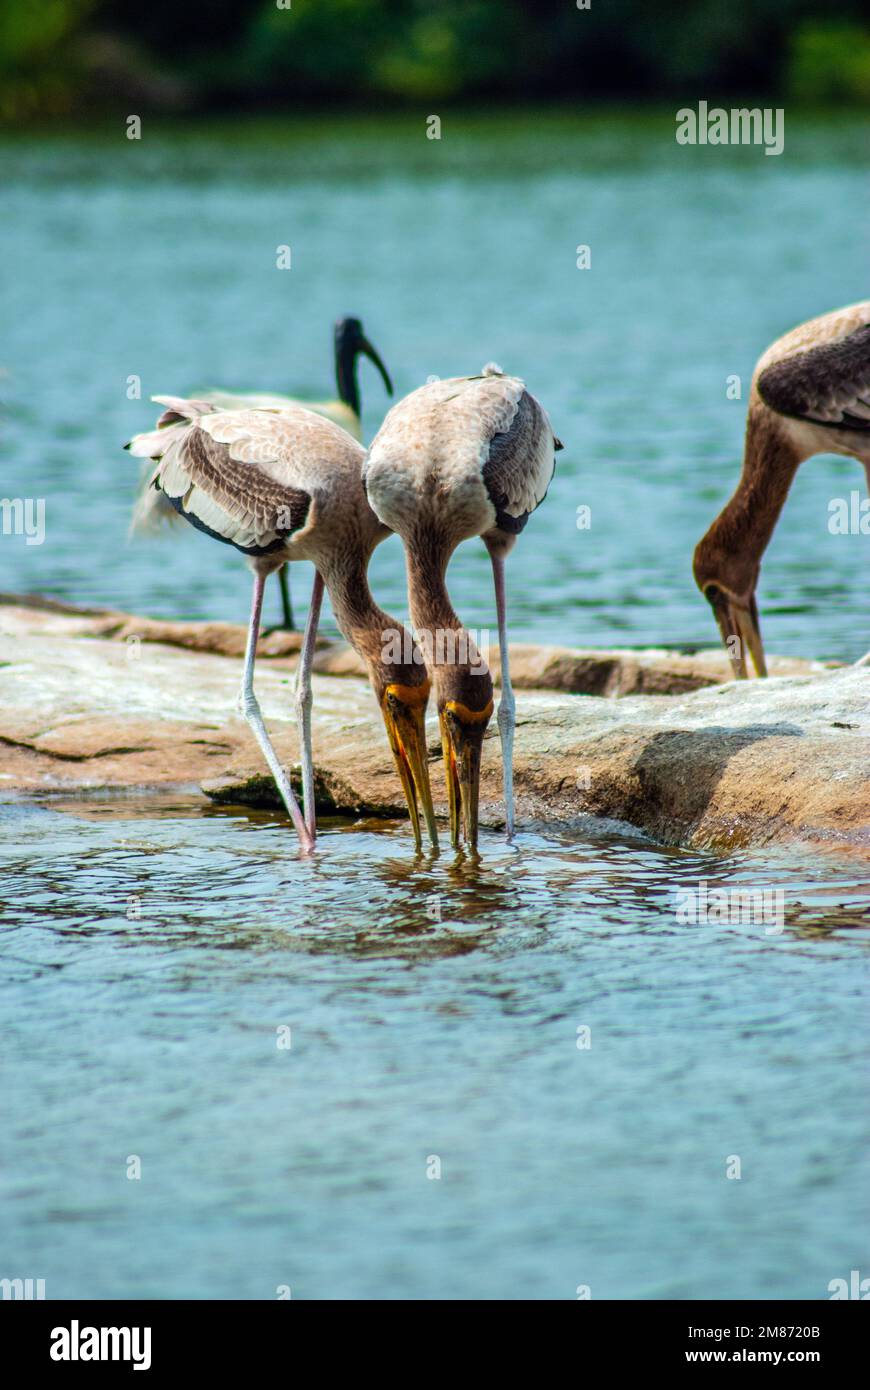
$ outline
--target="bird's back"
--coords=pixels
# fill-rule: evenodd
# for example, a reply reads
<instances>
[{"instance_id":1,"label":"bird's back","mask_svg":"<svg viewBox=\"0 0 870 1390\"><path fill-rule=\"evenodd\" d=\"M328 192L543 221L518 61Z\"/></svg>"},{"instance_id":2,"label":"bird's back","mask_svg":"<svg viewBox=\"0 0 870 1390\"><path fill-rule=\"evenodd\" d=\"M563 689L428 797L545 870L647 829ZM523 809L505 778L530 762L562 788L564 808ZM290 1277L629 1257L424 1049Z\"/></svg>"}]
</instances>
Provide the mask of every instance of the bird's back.
<instances>
[{"instance_id":1,"label":"bird's back","mask_svg":"<svg viewBox=\"0 0 870 1390\"><path fill-rule=\"evenodd\" d=\"M297 408L303 408L323 417L340 426L355 440L360 441L362 436L361 421L352 407L341 400L311 400L299 399L279 393L235 392L213 389L201 394L201 398L211 404L218 410L236 410L251 409L290 412Z\"/></svg>"},{"instance_id":2,"label":"bird's back","mask_svg":"<svg viewBox=\"0 0 870 1390\"><path fill-rule=\"evenodd\" d=\"M766 350L757 363L756 374L760 374L770 365L823 345L830 345L848 338L857 330L870 324L870 300L856 303L818 316L799 325L774 341Z\"/></svg>"},{"instance_id":3,"label":"bird's back","mask_svg":"<svg viewBox=\"0 0 870 1390\"><path fill-rule=\"evenodd\" d=\"M760 358L753 377L750 407L759 402L791 424L784 424L803 454L826 450L864 456L870 449L870 300L825 314L798 326L772 344Z\"/></svg>"},{"instance_id":4,"label":"bird's back","mask_svg":"<svg viewBox=\"0 0 870 1390\"><path fill-rule=\"evenodd\" d=\"M520 380L488 367L480 376L439 380L417 389L390 410L368 453L364 469L365 486L375 512L392 529L406 536L420 517L437 526L454 542L501 526L515 533L544 497L554 469L554 438L545 412Z\"/></svg>"}]
</instances>

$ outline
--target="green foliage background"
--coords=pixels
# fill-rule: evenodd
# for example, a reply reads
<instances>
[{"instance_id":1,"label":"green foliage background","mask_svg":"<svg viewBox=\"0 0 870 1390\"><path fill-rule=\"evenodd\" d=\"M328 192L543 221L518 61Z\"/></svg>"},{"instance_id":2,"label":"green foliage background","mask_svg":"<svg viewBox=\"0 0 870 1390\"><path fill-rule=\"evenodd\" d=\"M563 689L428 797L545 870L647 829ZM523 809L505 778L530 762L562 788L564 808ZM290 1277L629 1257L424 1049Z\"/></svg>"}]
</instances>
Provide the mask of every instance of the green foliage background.
<instances>
[{"instance_id":1,"label":"green foliage background","mask_svg":"<svg viewBox=\"0 0 870 1390\"><path fill-rule=\"evenodd\" d=\"M829 103L870 101L870 33L864 0L662 0L589 0L585 10L574 0L222 0L0 0L0 112L12 120L86 113L137 98L137 109L202 110L292 107L303 103L380 105L460 100L690 99L740 93Z\"/></svg>"}]
</instances>

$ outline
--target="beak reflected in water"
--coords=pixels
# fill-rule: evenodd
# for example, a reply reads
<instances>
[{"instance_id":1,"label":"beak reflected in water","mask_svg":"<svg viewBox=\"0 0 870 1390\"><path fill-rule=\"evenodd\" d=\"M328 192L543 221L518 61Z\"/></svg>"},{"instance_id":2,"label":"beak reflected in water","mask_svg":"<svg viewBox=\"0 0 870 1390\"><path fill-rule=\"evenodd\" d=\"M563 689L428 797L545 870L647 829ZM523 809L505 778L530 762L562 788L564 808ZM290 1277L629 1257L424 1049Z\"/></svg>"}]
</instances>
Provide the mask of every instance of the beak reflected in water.
<instances>
[{"instance_id":1,"label":"beak reflected in water","mask_svg":"<svg viewBox=\"0 0 870 1390\"><path fill-rule=\"evenodd\" d=\"M748 604L741 602L715 585L709 585L704 593L711 605L736 679L747 679L749 674L747 659L747 653L751 658L757 678L767 677L767 671L762 640L760 632L759 617L755 594L751 595Z\"/></svg>"},{"instance_id":2,"label":"beak reflected in water","mask_svg":"<svg viewBox=\"0 0 870 1390\"><path fill-rule=\"evenodd\" d=\"M439 712L448 795L452 846L458 849L463 828L465 840L469 847L476 848L478 840L478 814L482 743L493 708L491 699L482 711L473 711L457 701L448 701Z\"/></svg>"},{"instance_id":3,"label":"beak reflected in water","mask_svg":"<svg viewBox=\"0 0 870 1390\"><path fill-rule=\"evenodd\" d=\"M429 690L429 681L415 687L393 684L387 686L382 703L382 712L390 744L408 806L417 850L422 848L420 813L422 809L431 847L437 850L438 840L428 767L425 725L425 713Z\"/></svg>"}]
</instances>

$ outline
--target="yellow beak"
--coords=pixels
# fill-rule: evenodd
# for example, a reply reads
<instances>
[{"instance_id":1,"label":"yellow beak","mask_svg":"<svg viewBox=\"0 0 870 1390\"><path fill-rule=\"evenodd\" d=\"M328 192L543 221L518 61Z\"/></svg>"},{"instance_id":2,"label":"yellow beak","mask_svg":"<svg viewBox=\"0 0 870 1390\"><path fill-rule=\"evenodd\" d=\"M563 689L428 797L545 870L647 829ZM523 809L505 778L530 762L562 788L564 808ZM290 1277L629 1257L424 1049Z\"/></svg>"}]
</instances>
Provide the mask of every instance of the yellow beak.
<instances>
[{"instance_id":1,"label":"yellow beak","mask_svg":"<svg viewBox=\"0 0 870 1390\"><path fill-rule=\"evenodd\" d=\"M478 841L479 788L480 782L482 743L492 709L491 700L486 709L479 712L472 712L450 701L439 713L448 796L452 846L458 849L463 829L465 840L469 847L476 849Z\"/></svg>"},{"instance_id":2,"label":"yellow beak","mask_svg":"<svg viewBox=\"0 0 870 1390\"><path fill-rule=\"evenodd\" d=\"M768 676L759 623L757 604L753 594L747 607L720 591L720 597L712 604L719 629L730 660L735 679L747 679L749 674L746 655L750 654L757 678Z\"/></svg>"},{"instance_id":3,"label":"yellow beak","mask_svg":"<svg viewBox=\"0 0 870 1390\"><path fill-rule=\"evenodd\" d=\"M382 707L383 716L390 744L409 810L416 848L423 848L419 813L421 807L432 849L439 848L428 766L425 724L425 700L407 703L398 697L392 688L388 688Z\"/></svg>"}]
</instances>

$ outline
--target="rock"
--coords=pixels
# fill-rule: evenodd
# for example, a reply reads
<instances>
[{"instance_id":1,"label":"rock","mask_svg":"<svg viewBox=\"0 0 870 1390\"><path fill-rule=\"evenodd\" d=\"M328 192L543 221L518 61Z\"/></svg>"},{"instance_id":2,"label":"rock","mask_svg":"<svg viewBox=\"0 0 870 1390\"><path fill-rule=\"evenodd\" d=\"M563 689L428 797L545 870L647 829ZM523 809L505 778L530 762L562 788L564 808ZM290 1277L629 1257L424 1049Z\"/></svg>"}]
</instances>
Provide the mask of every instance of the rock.
<instances>
[{"instance_id":1,"label":"rock","mask_svg":"<svg viewBox=\"0 0 870 1390\"><path fill-rule=\"evenodd\" d=\"M659 649L631 650L570 649L522 644L510 644L511 680L515 689L545 689L610 697L638 694L677 694L727 682L733 678L724 649L689 654ZM800 659L771 656L768 663L771 675L802 674L834 668L834 663L818 663ZM500 664L498 650L493 649L490 664L496 684L500 684Z\"/></svg>"},{"instance_id":2,"label":"rock","mask_svg":"<svg viewBox=\"0 0 870 1390\"><path fill-rule=\"evenodd\" d=\"M866 666L831 669L809 662L787 664L799 671L762 681L715 683L725 662L714 652L690 656L665 652L576 651L519 646L511 650L517 688L516 789L519 821L566 825L588 815L629 822L664 844L723 849L799 841L866 853L870 848L870 673ZM235 711L240 672L231 624L159 624L123 614L70 609L49 602L0 603L0 787L31 793L200 784L214 802L280 805L251 733ZM339 644L332 643L316 658L313 729L319 811L385 817L406 813L375 699ZM256 690L279 752L290 767L298 763L289 657L260 664ZM481 823L498 826L502 817L500 744L494 721L485 740L481 796ZM435 806L446 816L437 722L432 711L429 725ZM633 693L681 682L700 685L681 694ZM531 688L533 681L565 682L557 691ZM598 687L595 695L567 693L579 683Z\"/></svg>"},{"instance_id":3,"label":"rock","mask_svg":"<svg viewBox=\"0 0 870 1390\"><path fill-rule=\"evenodd\" d=\"M731 670L725 651L720 649L691 654L667 651L663 649L629 650L571 649L515 643L510 646L512 684L516 690L544 689L609 697L639 693L654 694L681 693L731 681ZM333 644L315 657L314 669L322 674L366 676L364 664L350 646ZM836 668L836 663L823 663L771 655L767 661L771 675L803 674ZM501 673L498 650L494 646L489 653L488 660L496 685L500 685Z\"/></svg>"},{"instance_id":4,"label":"rock","mask_svg":"<svg viewBox=\"0 0 870 1390\"><path fill-rule=\"evenodd\" d=\"M31 613L30 627L47 635L56 630L64 633L108 639L133 645L137 643L155 643L238 658L243 657L246 647L246 629L241 625L218 622L186 622L150 619L112 610L74 607L33 595L21 596L0 593L0 614L5 609L24 608ZM302 633L277 629L261 634L258 644L258 658L297 657L302 645ZM318 636L317 648L345 646Z\"/></svg>"},{"instance_id":5,"label":"rock","mask_svg":"<svg viewBox=\"0 0 870 1390\"><path fill-rule=\"evenodd\" d=\"M511 643L511 676L515 689L544 689L611 697L638 693L657 694L680 693L730 681L732 672L723 649L689 653L655 649L575 649ZM186 622L149 619L113 610L71 606L35 595L0 594L0 613L5 609L26 609L32 614L28 627L47 635L56 631L129 643L144 642L174 646L241 659L246 647L246 629L241 625L217 622ZM368 677L364 663L348 644L319 636L312 670L322 675ZM259 638L257 660L284 658L294 667L302 644L302 633L273 630ZM836 668L836 663L824 663L772 655L767 660L772 675L806 674ZM495 683L500 684L500 662L497 647L491 648L489 659Z\"/></svg>"}]
</instances>

